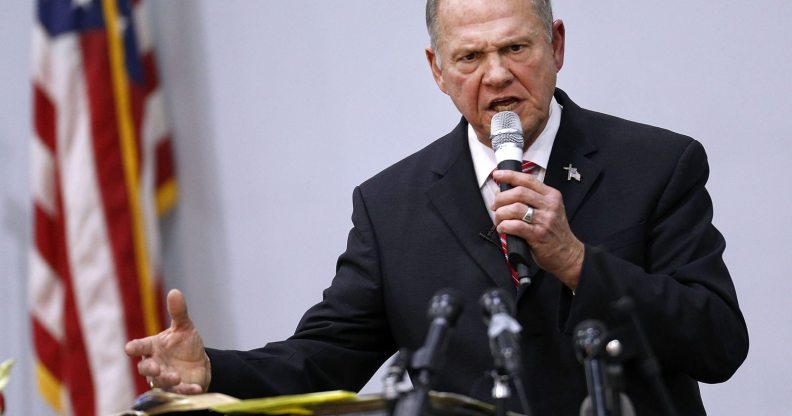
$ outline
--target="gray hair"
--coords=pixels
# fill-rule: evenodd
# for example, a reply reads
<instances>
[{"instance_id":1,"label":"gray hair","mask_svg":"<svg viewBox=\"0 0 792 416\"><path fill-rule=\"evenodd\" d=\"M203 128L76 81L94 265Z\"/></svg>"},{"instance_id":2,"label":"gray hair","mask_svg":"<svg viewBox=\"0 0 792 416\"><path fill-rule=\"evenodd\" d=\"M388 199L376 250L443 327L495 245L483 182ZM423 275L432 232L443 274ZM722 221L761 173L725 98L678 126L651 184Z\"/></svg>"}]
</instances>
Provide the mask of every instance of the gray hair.
<instances>
[{"instance_id":1,"label":"gray hair","mask_svg":"<svg viewBox=\"0 0 792 416\"><path fill-rule=\"evenodd\" d=\"M426 7L426 25L430 36L431 48L437 52L438 34L438 6L439 0L427 0ZM548 42L552 42L552 28L553 20L551 0L532 0L535 11L543 24Z\"/></svg>"}]
</instances>

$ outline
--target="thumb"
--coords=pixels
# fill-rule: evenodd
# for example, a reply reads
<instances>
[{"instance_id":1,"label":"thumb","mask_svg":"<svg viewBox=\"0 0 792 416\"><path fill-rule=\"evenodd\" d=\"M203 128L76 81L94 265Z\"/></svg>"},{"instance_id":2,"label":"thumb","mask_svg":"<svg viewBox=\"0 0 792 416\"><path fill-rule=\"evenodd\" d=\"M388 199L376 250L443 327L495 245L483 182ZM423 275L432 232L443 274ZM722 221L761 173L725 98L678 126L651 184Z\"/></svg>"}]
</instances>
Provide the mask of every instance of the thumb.
<instances>
[{"instance_id":1,"label":"thumb","mask_svg":"<svg viewBox=\"0 0 792 416\"><path fill-rule=\"evenodd\" d=\"M177 289L172 289L167 295L167 309L172 321L170 326L174 329L188 329L193 326L190 318L189 318L186 301L182 292Z\"/></svg>"}]
</instances>

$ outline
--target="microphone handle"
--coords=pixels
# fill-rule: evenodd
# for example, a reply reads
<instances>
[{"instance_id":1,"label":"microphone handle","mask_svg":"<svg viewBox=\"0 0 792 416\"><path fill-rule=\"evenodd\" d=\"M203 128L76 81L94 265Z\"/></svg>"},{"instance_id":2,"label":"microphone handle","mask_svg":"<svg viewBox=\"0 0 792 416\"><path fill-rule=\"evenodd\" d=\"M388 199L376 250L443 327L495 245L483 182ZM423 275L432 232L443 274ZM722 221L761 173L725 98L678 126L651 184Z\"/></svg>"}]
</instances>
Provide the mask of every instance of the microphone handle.
<instances>
[{"instance_id":1,"label":"microphone handle","mask_svg":"<svg viewBox=\"0 0 792 416\"><path fill-rule=\"evenodd\" d=\"M506 236L507 244L507 250L509 261L517 273L521 281L526 278L529 283L531 276L530 267L532 260L530 254L530 249L526 241L519 237L507 234ZM509 170L518 172L522 172L522 161L507 159L499 162L497 166L498 170ZM509 183L500 183L499 187L501 191L506 191L513 188Z\"/></svg>"}]
</instances>

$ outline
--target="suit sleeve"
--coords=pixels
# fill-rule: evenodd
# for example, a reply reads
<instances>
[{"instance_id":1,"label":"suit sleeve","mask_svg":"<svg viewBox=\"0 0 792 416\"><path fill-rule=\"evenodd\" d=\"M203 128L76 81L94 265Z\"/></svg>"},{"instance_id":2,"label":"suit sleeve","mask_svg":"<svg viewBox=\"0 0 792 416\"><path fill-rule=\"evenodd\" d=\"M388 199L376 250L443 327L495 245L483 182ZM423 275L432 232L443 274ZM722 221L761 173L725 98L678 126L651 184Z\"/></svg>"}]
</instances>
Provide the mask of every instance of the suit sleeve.
<instances>
[{"instance_id":1,"label":"suit sleeve","mask_svg":"<svg viewBox=\"0 0 792 416\"><path fill-rule=\"evenodd\" d=\"M586 244L584 261L579 286L570 304L568 318L561 324L570 332L577 322L589 318L613 319L609 304L621 294L629 295L635 302L635 309L647 335L649 343L665 372L684 373L697 380L710 383L726 381L746 358L748 347L748 335L744 319L738 305L735 289L722 257L726 241L712 224L712 202L705 188L708 175L708 166L703 146L692 140L679 159L678 164L660 197L653 213L647 220L644 247L644 264L635 264L623 259L601 247Z\"/></svg>"},{"instance_id":2,"label":"suit sleeve","mask_svg":"<svg viewBox=\"0 0 792 416\"><path fill-rule=\"evenodd\" d=\"M358 187L353 194L353 227L349 234L346 250L338 259L335 277L330 287L325 290L322 301L308 310L301 320L294 335L285 341L270 343L262 348L250 351L233 351L207 350L212 364L212 378L210 390L226 393L242 398L340 389L358 391L379 367L397 349L386 320L381 289L378 249L361 191Z\"/></svg>"}]
</instances>

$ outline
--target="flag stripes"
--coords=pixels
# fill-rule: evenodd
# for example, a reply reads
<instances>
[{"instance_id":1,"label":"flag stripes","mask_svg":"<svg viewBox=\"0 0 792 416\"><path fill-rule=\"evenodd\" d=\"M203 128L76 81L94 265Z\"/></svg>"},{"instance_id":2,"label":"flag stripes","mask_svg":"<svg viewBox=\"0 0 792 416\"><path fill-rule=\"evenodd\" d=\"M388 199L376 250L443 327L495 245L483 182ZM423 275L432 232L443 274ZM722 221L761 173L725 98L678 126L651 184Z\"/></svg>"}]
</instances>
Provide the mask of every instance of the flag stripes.
<instances>
[{"instance_id":1,"label":"flag stripes","mask_svg":"<svg viewBox=\"0 0 792 416\"><path fill-rule=\"evenodd\" d=\"M130 406L135 396L148 388L143 378L136 375L136 362L123 353L124 342L156 333L163 327L162 288L159 271L158 215L174 205L177 190L169 138L155 69L154 56L146 26L138 24L145 16L143 3L124 0L40 0L33 38L34 137L31 149L34 216L34 246L30 258L30 304L39 388L46 401L60 413L84 415L112 414Z\"/></svg>"}]
</instances>

